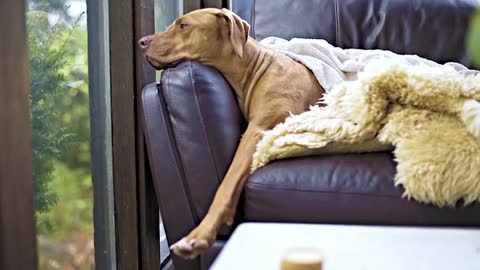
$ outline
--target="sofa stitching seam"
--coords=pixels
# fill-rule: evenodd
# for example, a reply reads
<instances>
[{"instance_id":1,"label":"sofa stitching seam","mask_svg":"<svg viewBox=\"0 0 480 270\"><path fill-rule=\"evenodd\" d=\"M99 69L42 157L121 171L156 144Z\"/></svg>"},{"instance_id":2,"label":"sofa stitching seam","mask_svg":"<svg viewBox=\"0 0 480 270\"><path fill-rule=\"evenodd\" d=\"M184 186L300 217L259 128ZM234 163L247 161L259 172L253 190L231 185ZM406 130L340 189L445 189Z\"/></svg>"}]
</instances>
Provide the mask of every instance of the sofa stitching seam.
<instances>
[{"instance_id":1,"label":"sofa stitching seam","mask_svg":"<svg viewBox=\"0 0 480 270\"><path fill-rule=\"evenodd\" d=\"M251 14L251 20L252 36L255 40L256 38L256 26L255 28L256 22L256 11L255 13L256 0L253 0L253 1L250 12Z\"/></svg>"},{"instance_id":2,"label":"sofa stitching seam","mask_svg":"<svg viewBox=\"0 0 480 270\"><path fill-rule=\"evenodd\" d=\"M262 188L266 190L281 190L286 191L303 192L324 193L333 193L337 194L354 195L366 196L381 197L397 198L399 197L395 195L391 195L372 193L348 192L340 191L338 191L318 190L308 189L295 189L283 188L281 187L262 184L256 183L247 183L247 186L250 187Z\"/></svg>"},{"instance_id":3,"label":"sofa stitching seam","mask_svg":"<svg viewBox=\"0 0 480 270\"><path fill-rule=\"evenodd\" d=\"M340 28L340 24L339 19L340 21L339 7L338 0L334 0L335 19L334 21L335 21L336 39L336 45L341 47L342 46L341 41Z\"/></svg>"},{"instance_id":4,"label":"sofa stitching seam","mask_svg":"<svg viewBox=\"0 0 480 270\"><path fill-rule=\"evenodd\" d=\"M196 84L193 79L193 76L195 72L194 66L192 63L192 71L190 74L190 78L192 82L193 90L195 101L196 108L199 114L201 129L202 127L203 134L207 144L207 148L212 159L213 165L216 175L217 179L217 183L220 184L221 180L219 170L217 164L218 159L216 157L212 151L211 146L210 139L209 141L210 136L208 136L208 132L205 126L202 110L201 110L198 97L197 88Z\"/></svg>"},{"instance_id":5,"label":"sofa stitching seam","mask_svg":"<svg viewBox=\"0 0 480 270\"><path fill-rule=\"evenodd\" d=\"M172 130L168 137L170 137L172 142L174 142L175 149L172 149L173 153L174 153L175 161L179 169L182 181L185 189L184 191L187 195L187 199L191 213L194 218L196 223L198 224L200 219L197 212L195 210L194 205L192 201L192 195L190 191L190 186L187 180L186 181L186 177L183 160L179 154L179 152L177 146L178 145ZM169 99L171 104L172 103L170 98L168 94L169 90L169 76L168 76L170 72L169 70L166 71L165 80L166 80L165 87L165 92L167 92L167 95L162 95L166 98L167 102ZM186 68L181 68L184 69Z\"/></svg>"}]
</instances>

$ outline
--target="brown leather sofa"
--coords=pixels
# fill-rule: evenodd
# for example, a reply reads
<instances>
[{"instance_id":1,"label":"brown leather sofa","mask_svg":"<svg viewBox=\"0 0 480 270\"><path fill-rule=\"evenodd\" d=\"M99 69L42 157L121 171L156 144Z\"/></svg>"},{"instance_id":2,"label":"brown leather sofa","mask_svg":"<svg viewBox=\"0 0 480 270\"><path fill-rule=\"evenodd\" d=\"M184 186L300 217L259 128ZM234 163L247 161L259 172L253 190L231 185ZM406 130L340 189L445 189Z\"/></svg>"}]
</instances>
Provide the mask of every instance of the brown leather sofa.
<instances>
[{"instance_id":1,"label":"brown leather sofa","mask_svg":"<svg viewBox=\"0 0 480 270\"><path fill-rule=\"evenodd\" d=\"M195 62L187 61L163 71L160 83L147 86L143 93L143 100L148 152L160 208L169 243L177 241L195 227L206 213L213 196L229 165L245 125L230 86L216 70ZM304 157L275 161L250 176L238 209L236 224L246 221L261 222L292 222L439 226L480 226L480 205L442 209L401 198L403 188L394 186L395 163L390 152L377 153ZM280 0L233 0L233 9L252 25L250 35L259 40L267 36L317 38L325 39L334 45L346 48L387 49L398 53L415 54L440 62L457 61L470 67L470 60L464 46L464 39L469 20L476 5L476 0L315 0L302 1ZM233 229L224 227L209 253L193 261L186 261L173 257L175 269L206 269L228 238Z\"/></svg>"}]
</instances>

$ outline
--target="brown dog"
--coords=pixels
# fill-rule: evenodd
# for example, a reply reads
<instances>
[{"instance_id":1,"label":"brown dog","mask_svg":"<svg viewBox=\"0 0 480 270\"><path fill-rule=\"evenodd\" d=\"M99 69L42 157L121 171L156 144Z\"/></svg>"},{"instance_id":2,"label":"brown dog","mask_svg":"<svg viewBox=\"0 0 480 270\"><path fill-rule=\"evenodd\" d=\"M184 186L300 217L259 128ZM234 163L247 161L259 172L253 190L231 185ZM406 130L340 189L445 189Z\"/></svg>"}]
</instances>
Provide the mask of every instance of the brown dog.
<instances>
[{"instance_id":1,"label":"brown dog","mask_svg":"<svg viewBox=\"0 0 480 270\"><path fill-rule=\"evenodd\" d=\"M248 121L248 127L241 140L231 165L215 196L207 214L198 226L184 238L171 246L174 253L184 258L194 258L210 247L216 238L217 232L222 224L232 225L238 201L250 171L250 166L257 144L262 136L262 131L270 129L285 119L290 113L299 114L317 101L324 91L310 71L303 65L280 53L264 48L253 39L248 37L249 25L234 13L226 9L200 9L187 14L179 18L164 32L142 38L139 42L146 58L153 67L160 69L168 65L185 59L194 60L213 67L223 74L233 88L243 114Z\"/></svg>"}]
</instances>

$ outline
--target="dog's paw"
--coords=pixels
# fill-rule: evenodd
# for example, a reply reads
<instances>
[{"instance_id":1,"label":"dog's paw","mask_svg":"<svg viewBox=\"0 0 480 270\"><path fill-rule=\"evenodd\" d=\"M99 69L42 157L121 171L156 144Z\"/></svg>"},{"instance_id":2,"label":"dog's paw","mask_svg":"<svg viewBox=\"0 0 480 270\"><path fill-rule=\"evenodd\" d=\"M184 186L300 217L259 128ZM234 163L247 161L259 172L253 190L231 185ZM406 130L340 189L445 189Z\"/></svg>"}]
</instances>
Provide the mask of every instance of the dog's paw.
<instances>
[{"instance_id":1,"label":"dog's paw","mask_svg":"<svg viewBox=\"0 0 480 270\"><path fill-rule=\"evenodd\" d=\"M182 258L187 259L193 259L199 255L205 252L213 243L216 237L216 227L211 225L206 225L209 223L207 222L202 223L189 234L185 237L181 239L170 247L171 251L176 255Z\"/></svg>"},{"instance_id":2,"label":"dog's paw","mask_svg":"<svg viewBox=\"0 0 480 270\"><path fill-rule=\"evenodd\" d=\"M194 239L196 238L189 239L185 237L180 240L171 246L170 249L174 254L182 258L187 259L193 259L207 250L210 246L208 242L208 241L200 239Z\"/></svg>"},{"instance_id":3,"label":"dog's paw","mask_svg":"<svg viewBox=\"0 0 480 270\"><path fill-rule=\"evenodd\" d=\"M468 100L464 103L462 112L461 113L461 117L468 131L473 135L478 138L480 138L480 102L477 101L472 99L473 100Z\"/></svg>"}]
</instances>

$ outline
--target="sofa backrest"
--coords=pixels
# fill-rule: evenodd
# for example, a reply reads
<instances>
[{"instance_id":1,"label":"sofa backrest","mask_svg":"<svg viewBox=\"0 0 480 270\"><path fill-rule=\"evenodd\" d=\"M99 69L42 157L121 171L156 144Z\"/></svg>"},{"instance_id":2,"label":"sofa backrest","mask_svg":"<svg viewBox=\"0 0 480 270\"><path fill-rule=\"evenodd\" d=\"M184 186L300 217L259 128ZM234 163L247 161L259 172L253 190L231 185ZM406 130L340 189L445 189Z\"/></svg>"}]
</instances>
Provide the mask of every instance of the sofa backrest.
<instances>
[{"instance_id":1,"label":"sofa backrest","mask_svg":"<svg viewBox=\"0 0 480 270\"><path fill-rule=\"evenodd\" d=\"M471 15L479 3L475 0L274 0L233 0L233 9L241 16L251 24L251 35L258 40L271 36L281 37L287 39L295 37L308 38L321 38L336 46L344 48L377 49L383 49L405 54L416 54L441 63L454 60L470 67L471 61L465 47L465 38Z\"/></svg>"}]
</instances>

